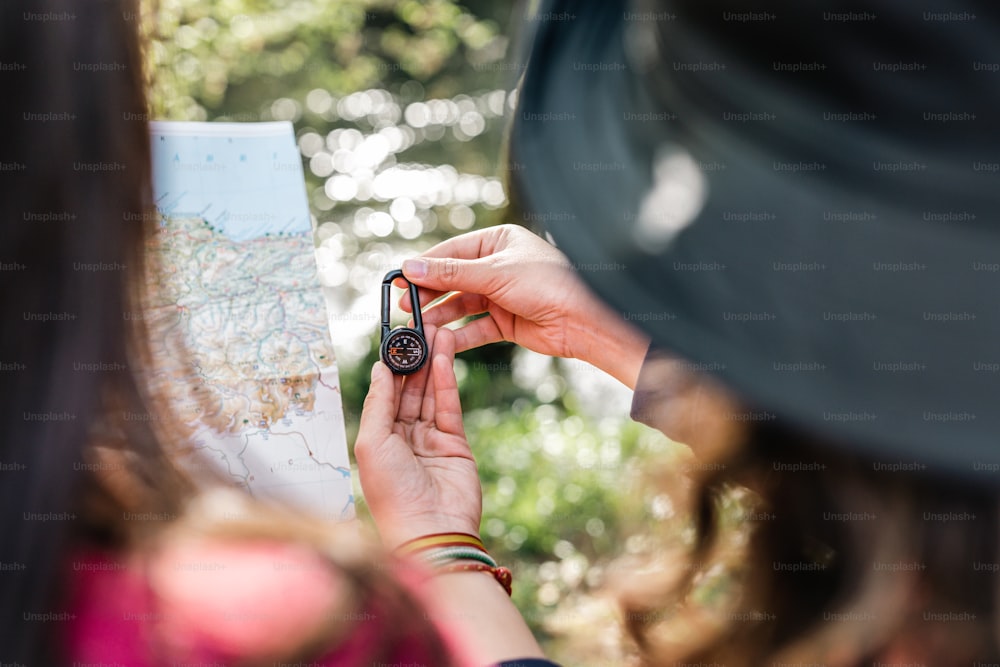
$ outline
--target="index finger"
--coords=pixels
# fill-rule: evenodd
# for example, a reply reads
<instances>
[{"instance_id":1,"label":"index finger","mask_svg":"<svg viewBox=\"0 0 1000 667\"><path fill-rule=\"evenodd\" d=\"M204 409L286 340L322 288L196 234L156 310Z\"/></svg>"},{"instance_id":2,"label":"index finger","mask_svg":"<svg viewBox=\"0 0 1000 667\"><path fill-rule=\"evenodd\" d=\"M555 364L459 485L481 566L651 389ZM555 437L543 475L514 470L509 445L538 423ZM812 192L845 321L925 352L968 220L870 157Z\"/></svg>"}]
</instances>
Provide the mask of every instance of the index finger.
<instances>
[{"instance_id":1,"label":"index finger","mask_svg":"<svg viewBox=\"0 0 1000 667\"><path fill-rule=\"evenodd\" d=\"M496 243L502 231L500 227L489 227L459 235L442 241L421 254L420 257L467 259L465 260L477 259L496 253Z\"/></svg>"},{"instance_id":2,"label":"index finger","mask_svg":"<svg viewBox=\"0 0 1000 667\"><path fill-rule=\"evenodd\" d=\"M422 253L417 257L446 258L463 259L467 260L478 259L494 254L497 250L497 243L504 233L503 226L487 228L466 233L444 240ZM448 293L447 292L423 288L418 285L420 305L422 307ZM404 294L399 301L400 308L406 312L412 312L408 294ZM396 281L397 286L404 287Z\"/></svg>"},{"instance_id":3,"label":"index finger","mask_svg":"<svg viewBox=\"0 0 1000 667\"><path fill-rule=\"evenodd\" d=\"M413 424L420 416L425 393L425 387L429 376L432 359L428 357L424 367L415 373L404 378L399 400L399 405L396 417L397 421L407 424ZM434 346L437 328L428 324L425 328L425 337L428 348L427 353L429 357Z\"/></svg>"},{"instance_id":4,"label":"index finger","mask_svg":"<svg viewBox=\"0 0 1000 667\"><path fill-rule=\"evenodd\" d=\"M443 329L432 359L432 385L428 386L434 390L434 418L436 426L440 431L464 437L464 428L456 375L453 369L455 349L455 339L451 331Z\"/></svg>"}]
</instances>

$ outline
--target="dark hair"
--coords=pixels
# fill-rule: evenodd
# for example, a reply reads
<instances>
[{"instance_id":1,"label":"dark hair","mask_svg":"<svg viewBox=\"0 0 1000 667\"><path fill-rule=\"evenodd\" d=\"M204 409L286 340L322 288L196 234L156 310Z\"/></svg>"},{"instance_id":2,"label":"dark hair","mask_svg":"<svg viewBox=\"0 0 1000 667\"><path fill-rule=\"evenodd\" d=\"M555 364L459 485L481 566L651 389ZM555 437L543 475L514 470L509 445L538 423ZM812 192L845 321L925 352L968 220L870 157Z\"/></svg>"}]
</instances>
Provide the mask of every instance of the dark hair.
<instances>
[{"instance_id":1,"label":"dark hair","mask_svg":"<svg viewBox=\"0 0 1000 667\"><path fill-rule=\"evenodd\" d=\"M0 275L3 313L9 319L0 330L0 361L5 391L0 406L0 582L0 662L47 667L71 659L62 649L62 623L49 622L66 602L70 558L84 545L108 550L154 549L169 528L227 539L262 539L299 543L320 553L346 580L345 600L377 610L378 646L350 647L393 662L413 656L435 665L451 664L449 647L414 595L388 573L388 560L338 539L339 553L329 553L331 527L258 503L245 521L214 524L184 506L193 487L172 465L168 452L181 434L162 425L172 420L133 418L164 402L136 373L151 368L141 310L143 287L156 268L145 255L158 220L152 201L148 113L137 0L9 0L0 7L0 83L5 94L0 120L5 130L0 137ZM103 464L95 456L113 456L127 485L124 493L91 473ZM176 521L125 521L127 512L176 517ZM332 648L312 644L299 651L306 658ZM323 620L344 632L343 618L336 615ZM320 644L345 635L319 637Z\"/></svg>"},{"instance_id":2,"label":"dark hair","mask_svg":"<svg viewBox=\"0 0 1000 667\"><path fill-rule=\"evenodd\" d=\"M0 476L0 535L0 562L7 566L0 589L0 660L41 665L53 659L52 625L32 620L29 614L56 612L62 580L54 575L65 560L73 534L82 530L81 501L88 476L84 473L84 446L108 405L141 411L142 397L129 368L127 311L142 279L142 242L151 225L150 163L144 80L135 0L9 0L0 11L0 76L6 100L0 107L3 195L0 199L3 313L9 318L0 332L0 358L5 367ZM144 422L119 422L132 446L139 449L146 480L155 485L164 475L153 472L163 457Z\"/></svg>"}]
</instances>

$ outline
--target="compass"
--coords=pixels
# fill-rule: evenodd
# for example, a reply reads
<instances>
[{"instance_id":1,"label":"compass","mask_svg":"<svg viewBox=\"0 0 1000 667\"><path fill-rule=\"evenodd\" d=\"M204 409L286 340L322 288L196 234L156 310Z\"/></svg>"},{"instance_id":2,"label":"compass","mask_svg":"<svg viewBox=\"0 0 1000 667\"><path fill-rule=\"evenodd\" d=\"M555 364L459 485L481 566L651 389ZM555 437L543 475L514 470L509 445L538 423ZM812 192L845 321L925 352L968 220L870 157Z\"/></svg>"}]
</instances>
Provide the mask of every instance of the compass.
<instances>
[{"instance_id":1,"label":"compass","mask_svg":"<svg viewBox=\"0 0 1000 667\"><path fill-rule=\"evenodd\" d=\"M402 271L397 269L389 272L385 277L382 284L382 308L380 358L394 374L407 375L415 372L422 368L428 358L428 346L423 330L417 287L409 282L409 289L415 328L402 327L390 329L389 319L391 283L396 279L403 277Z\"/></svg>"},{"instance_id":2,"label":"compass","mask_svg":"<svg viewBox=\"0 0 1000 667\"><path fill-rule=\"evenodd\" d=\"M413 330L406 328L399 328L390 332L389 336L382 343L381 355L383 360L392 371L398 374L410 374L422 367L427 357L427 347L425 339Z\"/></svg>"}]
</instances>

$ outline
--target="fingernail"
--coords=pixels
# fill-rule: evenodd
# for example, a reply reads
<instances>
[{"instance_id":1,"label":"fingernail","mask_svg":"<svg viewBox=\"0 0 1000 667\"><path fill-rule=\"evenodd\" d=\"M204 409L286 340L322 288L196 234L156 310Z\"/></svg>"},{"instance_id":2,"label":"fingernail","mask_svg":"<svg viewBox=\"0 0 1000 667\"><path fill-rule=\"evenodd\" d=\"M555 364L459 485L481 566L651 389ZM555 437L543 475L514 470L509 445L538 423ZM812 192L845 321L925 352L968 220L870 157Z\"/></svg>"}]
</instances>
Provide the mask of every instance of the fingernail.
<instances>
[{"instance_id":1,"label":"fingernail","mask_svg":"<svg viewBox=\"0 0 1000 667\"><path fill-rule=\"evenodd\" d=\"M424 278L427 274L427 262L419 259L410 259L403 262L402 269L405 275L409 278L419 279Z\"/></svg>"}]
</instances>

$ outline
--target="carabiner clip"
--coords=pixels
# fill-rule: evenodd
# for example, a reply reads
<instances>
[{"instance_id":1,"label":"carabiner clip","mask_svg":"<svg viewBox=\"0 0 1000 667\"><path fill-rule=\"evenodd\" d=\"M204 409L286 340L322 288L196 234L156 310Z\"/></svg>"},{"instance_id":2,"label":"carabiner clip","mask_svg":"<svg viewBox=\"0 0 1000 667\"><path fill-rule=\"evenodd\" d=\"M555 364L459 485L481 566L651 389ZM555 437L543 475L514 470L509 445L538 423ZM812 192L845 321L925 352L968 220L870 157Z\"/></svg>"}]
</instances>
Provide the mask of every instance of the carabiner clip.
<instances>
[{"instance_id":1,"label":"carabiner clip","mask_svg":"<svg viewBox=\"0 0 1000 667\"><path fill-rule=\"evenodd\" d=\"M428 357L428 346L424 333L417 286L407 281L401 270L397 269L387 273L382 283L380 358L394 374L407 375L416 372L424 365ZM390 307L391 285L396 278L401 278L408 283L414 323L414 328L404 327L390 328Z\"/></svg>"}]
</instances>

